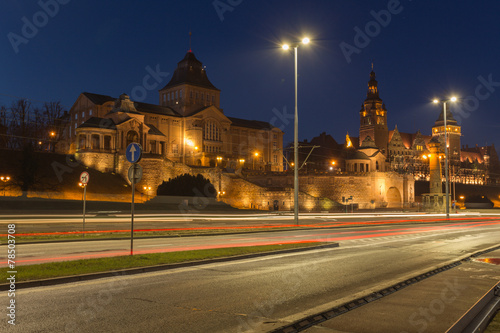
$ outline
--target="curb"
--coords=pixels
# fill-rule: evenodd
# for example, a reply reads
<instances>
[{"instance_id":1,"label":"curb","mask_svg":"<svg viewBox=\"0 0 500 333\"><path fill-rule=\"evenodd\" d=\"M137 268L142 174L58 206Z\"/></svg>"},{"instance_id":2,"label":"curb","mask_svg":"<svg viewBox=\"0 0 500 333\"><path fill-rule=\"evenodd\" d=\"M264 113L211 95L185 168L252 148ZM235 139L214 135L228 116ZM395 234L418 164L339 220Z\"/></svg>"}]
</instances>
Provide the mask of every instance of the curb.
<instances>
[{"instance_id":1,"label":"curb","mask_svg":"<svg viewBox=\"0 0 500 333\"><path fill-rule=\"evenodd\" d=\"M332 242L332 243L324 245L312 247L291 249L249 254L227 257L194 261L143 267L119 270L78 275L54 278L40 280L21 282L17 282L15 285L17 289L31 288L35 287L56 285L74 282L85 281L109 277L129 275L166 270L179 268L192 267L215 263L234 261L238 260L256 258L266 256L318 250L339 247L339 243ZM8 291L10 288L10 284L0 284L0 291Z\"/></svg>"}]
</instances>

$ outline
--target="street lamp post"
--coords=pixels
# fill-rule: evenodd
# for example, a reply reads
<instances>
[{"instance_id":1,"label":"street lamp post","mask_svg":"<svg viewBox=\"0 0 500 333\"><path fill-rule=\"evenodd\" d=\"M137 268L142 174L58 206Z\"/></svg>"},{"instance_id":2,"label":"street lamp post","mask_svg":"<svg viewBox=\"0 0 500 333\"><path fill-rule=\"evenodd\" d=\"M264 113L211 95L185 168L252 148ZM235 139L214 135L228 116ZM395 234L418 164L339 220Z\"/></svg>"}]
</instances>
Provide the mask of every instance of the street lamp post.
<instances>
[{"instance_id":1,"label":"street lamp post","mask_svg":"<svg viewBox=\"0 0 500 333\"><path fill-rule=\"evenodd\" d=\"M255 170L255 159L257 159L259 155L258 151L257 153L256 151L254 154L253 160L252 158L253 164L252 169Z\"/></svg>"},{"instance_id":2,"label":"street lamp post","mask_svg":"<svg viewBox=\"0 0 500 333\"><path fill-rule=\"evenodd\" d=\"M445 188L446 214L446 218L449 219L449 213L450 209L449 204L449 178L448 165L449 161L448 152L447 127L447 110L446 108L447 102L457 102L457 97L452 97L448 100L440 101L436 98L433 102L436 104L441 102L443 105L444 132L445 154Z\"/></svg>"},{"instance_id":3,"label":"street lamp post","mask_svg":"<svg viewBox=\"0 0 500 333\"><path fill-rule=\"evenodd\" d=\"M295 87L295 105L294 128L294 187L294 222L298 225L299 221L298 217L299 207L299 198L298 191L299 187L298 168L299 164L298 153L298 52L299 42L291 46L287 44L285 44L282 46L284 50L288 50L290 47L294 47L294 65ZM303 44L308 44L311 40L308 38L304 38L302 41Z\"/></svg>"}]
</instances>

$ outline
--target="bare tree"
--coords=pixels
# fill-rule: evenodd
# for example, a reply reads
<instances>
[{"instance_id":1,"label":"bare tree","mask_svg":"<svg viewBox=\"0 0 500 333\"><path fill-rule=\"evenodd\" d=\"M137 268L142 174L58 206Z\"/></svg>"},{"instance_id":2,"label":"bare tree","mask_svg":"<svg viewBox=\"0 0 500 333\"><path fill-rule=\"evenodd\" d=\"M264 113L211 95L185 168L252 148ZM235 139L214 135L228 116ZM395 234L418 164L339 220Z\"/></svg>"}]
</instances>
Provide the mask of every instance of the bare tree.
<instances>
[{"instance_id":1,"label":"bare tree","mask_svg":"<svg viewBox=\"0 0 500 333\"><path fill-rule=\"evenodd\" d=\"M30 112L32 112L32 107L31 102L26 99L20 99L13 102L11 108L12 120L9 129L10 134L12 143L11 148L20 150L27 146L33 144L32 139L35 138L31 135L33 131L30 125Z\"/></svg>"}]
</instances>

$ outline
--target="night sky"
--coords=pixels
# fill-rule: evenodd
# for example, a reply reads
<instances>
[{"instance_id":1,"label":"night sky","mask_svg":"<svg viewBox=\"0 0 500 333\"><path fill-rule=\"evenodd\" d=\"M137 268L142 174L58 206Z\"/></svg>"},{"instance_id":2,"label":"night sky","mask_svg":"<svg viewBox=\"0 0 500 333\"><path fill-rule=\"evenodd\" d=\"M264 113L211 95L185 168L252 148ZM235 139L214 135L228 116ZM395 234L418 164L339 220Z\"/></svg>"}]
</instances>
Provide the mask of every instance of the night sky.
<instances>
[{"instance_id":1,"label":"night sky","mask_svg":"<svg viewBox=\"0 0 500 333\"><path fill-rule=\"evenodd\" d=\"M446 98L454 94L464 99L452 109L462 126L462 144L496 144L500 149L500 30L499 23L500 3L496 0L468 1L395 0L373 1L224 0L212 1L133 1L59 0L57 9L53 4L55 0L44 0L51 15L44 14L38 1L3 0L0 15L1 43L0 104L9 106L16 96L39 102L59 100L69 109L83 91L119 97L124 92L141 101L158 104L158 91L169 81L177 64L189 49L189 31L192 31L192 51L206 67L209 80L222 91L220 104L228 116L271 122L285 131L285 143L293 139L294 86L293 53L280 49L281 42L298 40L307 34L314 42L299 49L299 139L309 139L323 132L329 133L339 142L343 142L347 131L354 136L358 136L360 107L365 98L372 60L379 84L379 92L388 110L388 125L391 130L397 124L400 131L429 133L439 113L439 107L430 103L435 96ZM148 81L154 88L142 96L143 79L157 68L161 73L157 77L160 82ZM38 24L37 31L27 28L34 22Z\"/></svg>"}]
</instances>

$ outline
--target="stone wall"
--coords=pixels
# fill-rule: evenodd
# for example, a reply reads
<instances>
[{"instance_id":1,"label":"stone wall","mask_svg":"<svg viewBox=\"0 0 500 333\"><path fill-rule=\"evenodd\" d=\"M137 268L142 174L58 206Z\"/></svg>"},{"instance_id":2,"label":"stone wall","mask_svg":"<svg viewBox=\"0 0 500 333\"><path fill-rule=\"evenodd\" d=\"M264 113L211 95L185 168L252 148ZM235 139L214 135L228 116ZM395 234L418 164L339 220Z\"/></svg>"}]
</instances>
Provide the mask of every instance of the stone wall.
<instances>
[{"instance_id":1,"label":"stone wall","mask_svg":"<svg viewBox=\"0 0 500 333\"><path fill-rule=\"evenodd\" d=\"M231 173L227 173L218 168L198 167L190 167L184 164L171 161L163 157L145 155L139 163L143 169L143 176L141 180L136 186L137 191L149 198L155 197L157 187L164 181L186 173L193 175L200 174L211 181L219 195L218 199L234 207L245 209L272 210L287 211L293 210L293 175L288 173L258 173L241 176ZM340 209L346 198L352 199L345 203L356 204L363 209L385 207L401 207L405 204L414 202L414 181L399 174L388 172L369 172L367 173L324 173L300 175L299 180L299 194L300 210L305 211L320 211ZM101 170L113 170L115 161L111 154L85 153L76 156L87 166ZM116 170L128 183L128 170L131 165L124 156L117 156Z\"/></svg>"}]
</instances>

